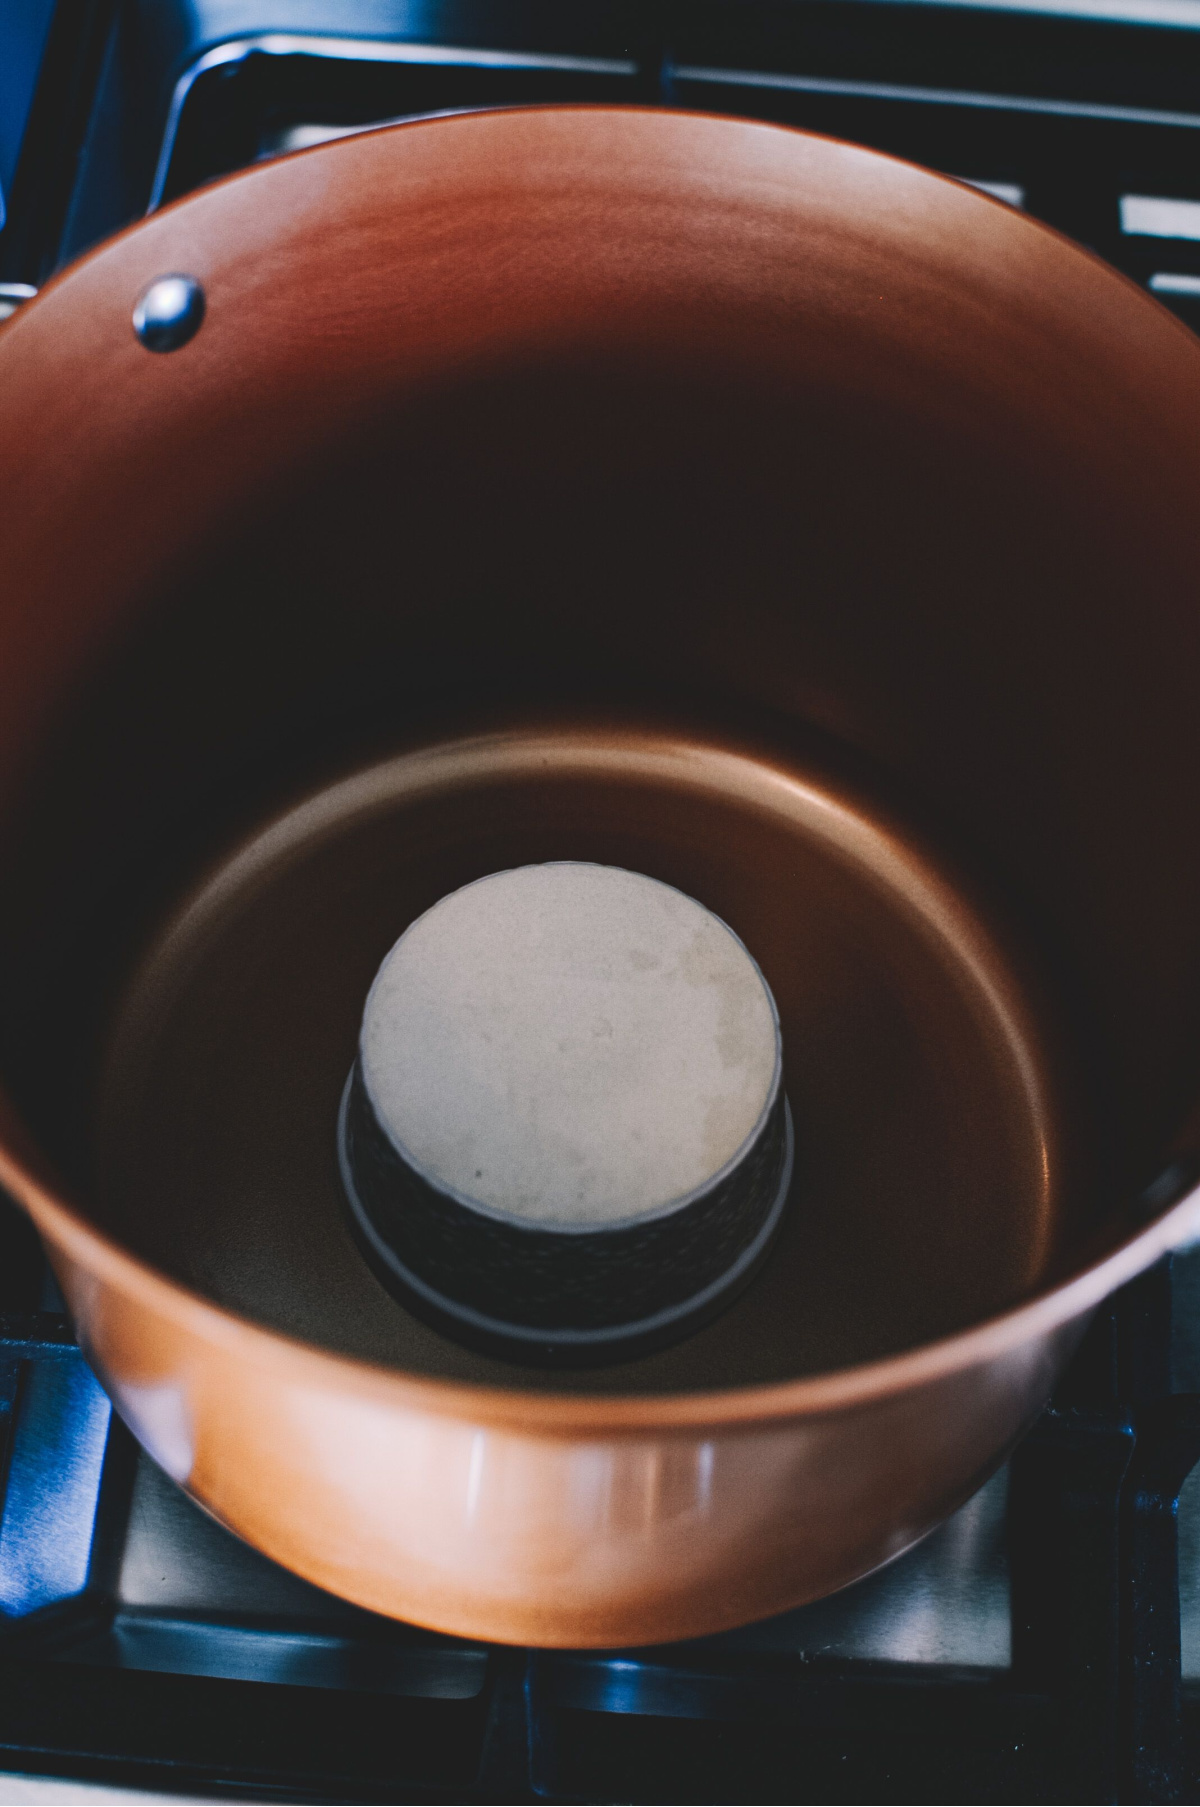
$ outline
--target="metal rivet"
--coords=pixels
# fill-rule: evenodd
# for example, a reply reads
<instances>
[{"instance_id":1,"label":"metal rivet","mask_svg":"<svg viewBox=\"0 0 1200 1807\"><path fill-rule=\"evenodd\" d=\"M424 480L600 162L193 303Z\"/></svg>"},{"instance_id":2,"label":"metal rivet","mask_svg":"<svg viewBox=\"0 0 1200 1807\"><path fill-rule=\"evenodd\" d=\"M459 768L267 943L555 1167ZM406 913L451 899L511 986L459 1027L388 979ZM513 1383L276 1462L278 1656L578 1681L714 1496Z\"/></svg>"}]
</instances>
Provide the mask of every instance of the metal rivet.
<instances>
[{"instance_id":1,"label":"metal rivet","mask_svg":"<svg viewBox=\"0 0 1200 1807\"><path fill-rule=\"evenodd\" d=\"M196 278L182 274L170 274L159 278L143 293L134 309L132 319L135 333L144 347L153 352L164 353L176 350L192 339L202 323L205 311L204 291Z\"/></svg>"}]
</instances>

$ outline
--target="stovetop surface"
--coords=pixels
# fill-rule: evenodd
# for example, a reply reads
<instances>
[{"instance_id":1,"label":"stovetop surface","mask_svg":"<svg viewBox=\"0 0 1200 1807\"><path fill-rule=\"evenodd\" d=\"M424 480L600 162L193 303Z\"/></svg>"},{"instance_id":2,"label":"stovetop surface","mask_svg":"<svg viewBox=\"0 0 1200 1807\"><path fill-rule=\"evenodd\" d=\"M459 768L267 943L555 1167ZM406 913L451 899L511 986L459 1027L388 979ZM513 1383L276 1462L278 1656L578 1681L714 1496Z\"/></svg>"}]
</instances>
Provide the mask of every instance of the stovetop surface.
<instances>
[{"instance_id":1,"label":"stovetop surface","mask_svg":"<svg viewBox=\"0 0 1200 1807\"><path fill-rule=\"evenodd\" d=\"M1104 1308L1052 1406L1005 1467L944 1527L893 1565L831 1599L730 1634L654 1651L553 1653L485 1647L384 1620L323 1594L249 1549L205 1515L137 1449L85 1366L25 1220L0 1203L0 1769L202 1795L343 1801L1177 1801L1200 1795L1200 1255L1164 1263ZM230 170L377 121L466 106L574 100L672 104L784 121L867 143L976 182L1086 242L1200 328L1200 5L1194 0L779 0L661 5L468 0L30 0L0 20L0 180L9 215L0 236L0 309L13 306L63 262L152 206Z\"/></svg>"}]
</instances>

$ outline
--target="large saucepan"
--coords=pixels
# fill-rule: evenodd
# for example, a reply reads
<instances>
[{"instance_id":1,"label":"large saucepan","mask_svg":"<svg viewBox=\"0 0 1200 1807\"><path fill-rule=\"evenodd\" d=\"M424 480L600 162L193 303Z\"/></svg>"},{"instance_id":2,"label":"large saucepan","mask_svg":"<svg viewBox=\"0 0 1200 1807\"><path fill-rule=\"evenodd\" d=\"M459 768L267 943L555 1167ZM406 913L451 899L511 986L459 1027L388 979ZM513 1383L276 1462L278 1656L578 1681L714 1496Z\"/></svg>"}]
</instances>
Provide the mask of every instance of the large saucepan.
<instances>
[{"instance_id":1,"label":"large saucepan","mask_svg":"<svg viewBox=\"0 0 1200 1807\"><path fill-rule=\"evenodd\" d=\"M481 113L366 134L237 176L136 227L59 278L0 333L0 748L3 1179L41 1229L91 1360L146 1447L224 1523L314 1581L378 1610L466 1634L547 1644L608 1645L703 1634L828 1592L904 1549L975 1489L1036 1414L1100 1298L1195 1230L1200 973L1200 348L1169 315L1083 251L970 189L858 149L756 124L657 112L581 109ZM683 1344L623 1365L555 1374L470 1354L407 1315L360 1260L340 1207L333 1130L365 989L384 950L433 899L482 872L551 857L610 861L667 879L719 912L757 957L779 1002L798 1151L789 1223L767 1269L734 1307ZM193 276L207 305L195 336L163 355L134 336L134 305L162 275Z\"/></svg>"}]
</instances>

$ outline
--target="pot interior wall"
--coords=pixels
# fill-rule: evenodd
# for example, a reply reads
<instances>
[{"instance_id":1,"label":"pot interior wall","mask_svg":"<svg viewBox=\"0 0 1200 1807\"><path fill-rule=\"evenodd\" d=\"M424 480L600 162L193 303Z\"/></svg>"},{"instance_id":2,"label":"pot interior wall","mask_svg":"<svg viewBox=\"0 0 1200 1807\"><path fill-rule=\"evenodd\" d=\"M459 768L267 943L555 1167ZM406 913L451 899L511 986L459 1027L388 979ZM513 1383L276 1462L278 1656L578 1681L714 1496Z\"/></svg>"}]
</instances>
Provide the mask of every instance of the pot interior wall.
<instances>
[{"instance_id":1,"label":"pot interior wall","mask_svg":"<svg viewBox=\"0 0 1200 1807\"><path fill-rule=\"evenodd\" d=\"M1193 1092L1200 971L1200 723L1181 702L1200 663L1196 611L1185 606L1189 541L1170 496L1080 420L1009 397L1006 378L958 352L961 386L924 380L918 359L904 382L786 373L747 358L745 321L720 356L646 357L599 344L444 378L393 407L386 396L279 482L269 471L232 518L126 612L58 715L53 748L40 754L6 845L4 1079L76 1191L94 1197L94 1086L114 1006L146 943L204 868L270 812L332 776L399 747L549 713L662 726L686 718L703 734L746 734L838 773L915 827L966 876L1018 947L1071 1071L1069 1115L1094 1156L1089 1183L1058 1195L1067 1240L1094 1236L1125 1190L1145 1182ZM1009 1261L991 1293L965 1290L950 1313L921 1313L883 1338L893 1348L1002 1307L1048 1272L1040 1259ZM885 1351L833 1340L798 1365ZM762 884L788 885L788 870L763 853Z\"/></svg>"}]
</instances>

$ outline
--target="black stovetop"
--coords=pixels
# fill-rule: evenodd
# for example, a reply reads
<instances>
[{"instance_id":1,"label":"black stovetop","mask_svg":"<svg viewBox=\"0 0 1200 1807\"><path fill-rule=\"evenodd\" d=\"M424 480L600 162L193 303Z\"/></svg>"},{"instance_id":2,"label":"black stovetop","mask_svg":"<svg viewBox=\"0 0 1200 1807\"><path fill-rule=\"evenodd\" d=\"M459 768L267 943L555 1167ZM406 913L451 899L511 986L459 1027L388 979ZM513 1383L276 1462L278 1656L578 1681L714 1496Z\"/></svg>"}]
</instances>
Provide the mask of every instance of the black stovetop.
<instances>
[{"instance_id":1,"label":"black stovetop","mask_svg":"<svg viewBox=\"0 0 1200 1807\"><path fill-rule=\"evenodd\" d=\"M1200 1798L1200 1467L1200 1327L1200 1255L1178 1257L1132 1285L1102 1312L1052 1407L1003 1470L940 1531L888 1568L835 1598L736 1633L660 1650L571 1654L487 1648L378 1619L305 1585L216 1526L138 1451L83 1363L28 1227L0 1202L0 1769L241 1798L352 1801L1185 1801ZM109 231L215 175L365 123L453 107L583 99L673 104L782 120L875 145L981 184L1087 242L1200 328L1200 0L740 0L652 5L644 0L9 0L0 9L0 178L9 218L0 235L0 311Z\"/></svg>"}]
</instances>

